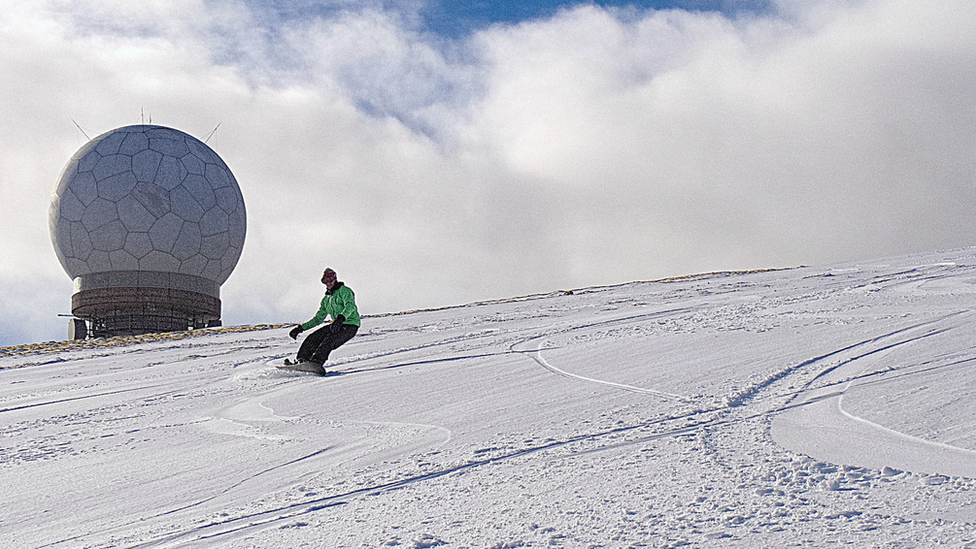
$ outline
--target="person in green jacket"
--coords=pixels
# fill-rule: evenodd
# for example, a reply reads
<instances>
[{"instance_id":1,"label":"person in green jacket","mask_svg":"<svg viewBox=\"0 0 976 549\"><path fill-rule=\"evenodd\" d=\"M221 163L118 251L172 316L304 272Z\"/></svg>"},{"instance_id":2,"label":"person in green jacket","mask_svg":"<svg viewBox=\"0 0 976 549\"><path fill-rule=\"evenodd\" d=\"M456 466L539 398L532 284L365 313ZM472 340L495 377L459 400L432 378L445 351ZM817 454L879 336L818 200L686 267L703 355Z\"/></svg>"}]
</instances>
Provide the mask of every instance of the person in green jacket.
<instances>
[{"instance_id":1,"label":"person in green jacket","mask_svg":"<svg viewBox=\"0 0 976 549\"><path fill-rule=\"evenodd\" d=\"M328 267L324 272L321 281L327 288L319 309L313 318L302 324L298 324L288 333L296 341L299 334L320 324L328 317L332 319L331 323L308 335L304 340L297 354L297 362L286 361L286 364L308 363L306 368L321 375L325 374L324 365L331 352L345 343L355 336L361 324L360 316L356 305L354 292L342 282L337 280L337 273Z\"/></svg>"}]
</instances>

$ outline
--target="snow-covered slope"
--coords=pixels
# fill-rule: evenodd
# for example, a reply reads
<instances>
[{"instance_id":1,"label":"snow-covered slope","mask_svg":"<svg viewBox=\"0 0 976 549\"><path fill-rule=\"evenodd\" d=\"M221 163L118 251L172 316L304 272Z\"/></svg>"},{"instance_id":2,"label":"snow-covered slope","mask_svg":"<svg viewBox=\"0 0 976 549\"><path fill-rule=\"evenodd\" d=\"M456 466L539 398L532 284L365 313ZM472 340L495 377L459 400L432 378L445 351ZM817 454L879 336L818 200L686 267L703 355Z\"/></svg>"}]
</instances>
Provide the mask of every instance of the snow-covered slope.
<instances>
[{"instance_id":1,"label":"snow-covered slope","mask_svg":"<svg viewBox=\"0 0 976 549\"><path fill-rule=\"evenodd\" d=\"M622 547L639 546L772 547L850 543L856 546L961 546L976 540L976 424L973 399L976 382L976 251L969 249L842 266L749 273L721 273L552 294L432 311L366 318L360 335L333 355L332 376L322 378L278 371L271 365L298 348L281 328L41 352L0 350L0 547Z\"/></svg>"}]
</instances>

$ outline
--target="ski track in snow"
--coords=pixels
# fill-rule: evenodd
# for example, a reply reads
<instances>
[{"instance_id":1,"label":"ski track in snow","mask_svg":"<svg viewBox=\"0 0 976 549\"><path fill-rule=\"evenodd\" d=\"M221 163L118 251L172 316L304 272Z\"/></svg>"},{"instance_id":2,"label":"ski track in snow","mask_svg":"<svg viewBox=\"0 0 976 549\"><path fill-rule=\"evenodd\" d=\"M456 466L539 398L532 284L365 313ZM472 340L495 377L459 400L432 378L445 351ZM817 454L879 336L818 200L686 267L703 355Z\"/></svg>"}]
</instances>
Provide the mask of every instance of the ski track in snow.
<instances>
[{"instance_id":1,"label":"ski track in snow","mask_svg":"<svg viewBox=\"0 0 976 549\"><path fill-rule=\"evenodd\" d=\"M879 469L888 466L902 469L976 478L976 451L927 440L906 434L850 413L843 408L844 395L854 384L863 379L869 366L862 366L863 360L885 353L889 353L901 346L917 344L926 338L941 335L959 325L971 323L973 314L968 311L962 311L865 341L835 352L830 355L844 354L862 347L870 347L819 372L807 386L812 386L821 378L849 379L839 391L826 392L822 389L810 388L796 397L803 400L802 404L778 417L773 424L773 435L779 442L802 451L817 453L824 459L843 462L854 459ZM890 343L886 340L919 331L924 332ZM846 434L843 446L836 444L837 432ZM948 321L962 316L956 325L945 326ZM810 364L822 362L824 357L820 357Z\"/></svg>"},{"instance_id":2,"label":"ski track in snow","mask_svg":"<svg viewBox=\"0 0 976 549\"><path fill-rule=\"evenodd\" d=\"M969 420L976 379L965 367L976 360L971 326L976 308L976 257L971 249L850 266L742 274L715 273L658 282L585 289L395 316L367 317L360 335L336 353L327 378L275 370L272 364L298 347L279 330L0 359L0 482L10 487L0 519L0 545L22 547L233 547L314 546L491 547L670 546L737 547L845 544L861 546L966 546L976 541L971 523L976 523L976 426Z\"/></svg>"},{"instance_id":3,"label":"ski track in snow","mask_svg":"<svg viewBox=\"0 0 976 549\"><path fill-rule=\"evenodd\" d=\"M534 349L527 351L520 351L513 349L517 352L526 352L540 365L547 370L559 375L578 380L610 386L631 392L649 395L653 395L682 402L687 402L688 400L681 396L657 390L637 387L630 385L597 379L567 372L550 364L542 355L542 347L546 338L544 336L531 339L523 343L526 345L535 340L536 344Z\"/></svg>"}]
</instances>

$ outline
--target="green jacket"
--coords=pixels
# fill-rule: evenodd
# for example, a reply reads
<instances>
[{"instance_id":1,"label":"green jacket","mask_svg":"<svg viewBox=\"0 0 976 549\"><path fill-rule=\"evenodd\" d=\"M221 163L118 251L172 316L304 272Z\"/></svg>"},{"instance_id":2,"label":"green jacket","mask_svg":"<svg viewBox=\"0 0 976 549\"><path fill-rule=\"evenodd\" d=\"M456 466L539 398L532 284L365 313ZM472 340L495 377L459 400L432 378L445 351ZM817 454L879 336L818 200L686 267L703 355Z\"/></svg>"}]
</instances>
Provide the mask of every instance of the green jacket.
<instances>
[{"instance_id":1,"label":"green jacket","mask_svg":"<svg viewBox=\"0 0 976 549\"><path fill-rule=\"evenodd\" d=\"M342 324L361 325L360 317L355 302L355 296L353 291L341 282L337 282L333 288L327 291L321 302L319 310L313 318L301 325L303 330L307 330L322 323L328 315L333 321L340 313L345 319Z\"/></svg>"}]
</instances>

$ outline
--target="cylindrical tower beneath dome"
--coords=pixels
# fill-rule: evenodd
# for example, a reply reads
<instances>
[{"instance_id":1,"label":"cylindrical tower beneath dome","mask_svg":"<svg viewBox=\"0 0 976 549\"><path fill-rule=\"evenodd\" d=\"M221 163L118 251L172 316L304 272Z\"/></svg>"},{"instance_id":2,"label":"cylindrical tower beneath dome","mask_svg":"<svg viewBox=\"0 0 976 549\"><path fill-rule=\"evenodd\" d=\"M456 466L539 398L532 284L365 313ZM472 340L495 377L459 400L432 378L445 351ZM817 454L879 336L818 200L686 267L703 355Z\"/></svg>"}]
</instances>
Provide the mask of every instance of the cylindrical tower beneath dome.
<instances>
[{"instance_id":1,"label":"cylindrical tower beneath dome","mask_svg":"<svg viewBox=\"0 0 976 549\"><path fill-rule=\"evenodd\" d=\"M221 325L220 285L229 277L241 255L246 231L245 207L237 181L222 159L202 141L175 129L150 125L136 125L116 129L94 138L73 155L63 171L52 197L49 222L52 240L60 262L74 282L71 313L87 322L89 336L101 337L181 330Z\"/></svg>"}]
</instances>

